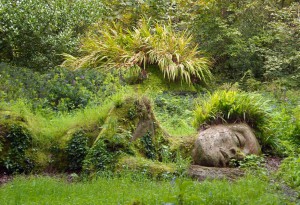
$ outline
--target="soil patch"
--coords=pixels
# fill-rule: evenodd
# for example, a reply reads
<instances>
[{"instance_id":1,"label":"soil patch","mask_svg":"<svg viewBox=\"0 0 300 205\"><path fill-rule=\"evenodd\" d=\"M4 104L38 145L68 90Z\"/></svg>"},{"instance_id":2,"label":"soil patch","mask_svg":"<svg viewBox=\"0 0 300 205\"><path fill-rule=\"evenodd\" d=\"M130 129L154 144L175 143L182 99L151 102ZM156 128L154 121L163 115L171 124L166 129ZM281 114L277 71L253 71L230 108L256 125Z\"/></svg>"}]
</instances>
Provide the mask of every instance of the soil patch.
<instances>
[{"instance_id":1,"label":"soil patch","mask_svg":"<svg viewBox=\"0 0 300 205\"><path fill-rule=\"evenodd\" d=\"M10 176L4 174L0 174L0 186L1 186L6 183L12 180L12 178L14 177Z\"/></svg>"}]
</instances>

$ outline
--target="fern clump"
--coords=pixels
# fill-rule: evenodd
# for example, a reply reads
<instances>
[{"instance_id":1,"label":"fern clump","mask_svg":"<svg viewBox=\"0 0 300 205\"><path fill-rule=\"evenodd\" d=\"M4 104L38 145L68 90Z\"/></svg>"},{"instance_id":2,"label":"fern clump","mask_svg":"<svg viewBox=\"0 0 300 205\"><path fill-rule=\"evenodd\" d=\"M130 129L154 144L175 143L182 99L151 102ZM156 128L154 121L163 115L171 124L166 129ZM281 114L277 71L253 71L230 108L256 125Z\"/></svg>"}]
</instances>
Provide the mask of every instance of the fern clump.
<instances>
[{"instance_id":1,"label":"fern clump","mask_svg":"<svg viewBox=\"0 0 300 205\"><path fill-rule=\"evenodd\" d=\"M79 57L75 57L68 54L64 54L65 60L62 66L68 67L72 69L89 68L108 69L123 69L140 73L149 65L157 65L166 78L172 81L179 79L190 84L194 78L206 81L211 78L211 73L209 67L209 61L206 57L202 56L197 45L193 45L192 40L192 36L187 34L187 32L178 33L173 30L170 23L165 25L156 24L152 27L150 21L142 20L136 28L131 29L124 29L120 24L116 23L108 25L97 25L82 39L81 46L81 51L82 55Z\"/></svg>"},{"instance_id":2,"label":"fern clump","mask_svg":"<svg viewBox=\"0 0 300 205\"><path fill-rule=\"evenodd\" d=\"M264 99L261 95L253 93L240 92L236 91L228 91L220 90L222 91L217 91L211 95L208 96L208 98L201 100L198 104L195 111L195 115L194 126L198 128L206 124L232 123L235 122L246 122L251 126L259 129L266 125L271 118L270 112L271 110L270 106L268 106L269 101Z\"/></svg>"}]
</instances>

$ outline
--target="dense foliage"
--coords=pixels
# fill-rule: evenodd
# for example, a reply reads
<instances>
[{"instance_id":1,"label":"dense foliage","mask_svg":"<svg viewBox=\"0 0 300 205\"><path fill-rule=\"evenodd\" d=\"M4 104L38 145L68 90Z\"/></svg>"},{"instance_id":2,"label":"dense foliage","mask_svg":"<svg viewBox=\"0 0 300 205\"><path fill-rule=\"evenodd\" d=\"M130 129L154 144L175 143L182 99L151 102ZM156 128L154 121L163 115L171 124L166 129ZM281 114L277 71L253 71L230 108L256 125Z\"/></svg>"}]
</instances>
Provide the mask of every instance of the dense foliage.
<instances>
[{"instance_id":1,"label":"dense foliage","mask_svg":"<svg viewBox=\"0 0 300 205\"><path fill-rule=\"evenodd\" d=\"M15 101L19 99L23 99L32 105L32 109L48 109L61 112L71 111L80 108L84 108L89 104L101 104L105 98L114 94L121 85L118 77L113 77L116 75L109 73L105 74L94 71L77 71L73 72L62 68L53 69L48 72L43 74L24 68L10 66L6 64L0 64L0 99L7 102L11 101Z\"/></svg>"},{"instance_id":2,"label":"dense foliage","mask_svg":"<svg viewBox=\"0 0 300 205\"><path fill-rule=\"evenodd\" d=\"M167 79L173 81L179 79L190 84L194 77L203 81L210 80L211 76L208 59L200 55L199 49L197 45L192 45L192 37L185 32L181 34L176 33L172 28L170 24L166 25L155 24L154 26L151 26L151 22L144 19L142 19L138 26L132 30L122 28L120 24L104 25L98 25L96 29L91 31L82 41L81 49L83 56L77 58L68 54L65 55L66 59L62 66L66 66L72 69L84 68L115 69L120 69L131 70L140 73L141 69L145 70L148 65L157 65ZM147 75L142 73L141 75Z\"/></svg>"},{"instance_id":3,"label":"dense foliage","mask_svg":"<svg viewBox=\"0 0 300 205\"><path fill-rule=\"evenodd\" d=\"M10 174L15 173L23 173L21 172L29 173L33 169L34 165L33 161L28 155L27 151L32 145L32 137L29 131L25 128L20 125L16 124L2 124L0 127L1 129L0 134L0 143L3 144L3 150L0 150L1 157L0 158L0 172L6 172Z\"/></svg>"},{"instance_id":4,"label":"dense foliage","mask_svg":"<svg viewBox=\"0 0 300 205\"><path fill-rule=\"evenodd\" d=\"M19 1L1 0L0 5L0 60L10 61L15 64L25 66L39 70L45 70L59 64L62 60L62 56L59 55L65 52L76 52L79 38L80 35L84 33L86 28L92 23L102 17L103 9L101 1L93 0L84 1L78 0L73 1L63 0L55 0L45 1L33 0Z\"/></svg>"},{"instance_id":5,"label":"dense foliage","mask_svg":"<svg viewBox=\"0 0 300 205\"><path fill-rule=\"evenodd\" d=\"M193 29L195 33L196 39L204 50L212 55L215 60L215 66L218 73L222 73L226 72L226 75L236 79L240 78L246 71L250 70L256 78L270 80L284 77L289 74L291 78L289 84L297 84L297 80L299 75L299 41L299 3L290 3L293 1L284 1L280 4L276 1L265 1L261 0L251 1L224 1L219 0L215 1L206 1L205 6L201 7L194 24Z\"/></svg>"}]
</instances>

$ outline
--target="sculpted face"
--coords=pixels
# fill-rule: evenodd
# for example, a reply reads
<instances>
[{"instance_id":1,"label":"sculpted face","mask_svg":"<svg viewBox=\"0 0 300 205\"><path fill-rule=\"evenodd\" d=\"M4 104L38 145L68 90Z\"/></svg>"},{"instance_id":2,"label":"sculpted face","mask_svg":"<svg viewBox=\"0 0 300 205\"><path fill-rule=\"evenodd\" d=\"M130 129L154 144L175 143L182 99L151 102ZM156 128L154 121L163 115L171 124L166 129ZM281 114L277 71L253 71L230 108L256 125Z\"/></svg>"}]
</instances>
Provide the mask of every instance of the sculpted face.
<instances>
[{"instance_id":1,"label":"sculpted face","mask_svg":"<svg viewBox=\"0 0 300 205\"><path fill-rule=\"evenodd\" d=\"M245 155L254 154L259 155L261 150L260 146L256 138L251 129L248 125L244 124L233 124L229 125L221 125L213 126L206 130L201 132L195 142L195 146L193 152L193 157L195 164L206 166L220 167L224 167L228 166L230 159L241 159L245 157Z\"/></svg>"}]
</instances>

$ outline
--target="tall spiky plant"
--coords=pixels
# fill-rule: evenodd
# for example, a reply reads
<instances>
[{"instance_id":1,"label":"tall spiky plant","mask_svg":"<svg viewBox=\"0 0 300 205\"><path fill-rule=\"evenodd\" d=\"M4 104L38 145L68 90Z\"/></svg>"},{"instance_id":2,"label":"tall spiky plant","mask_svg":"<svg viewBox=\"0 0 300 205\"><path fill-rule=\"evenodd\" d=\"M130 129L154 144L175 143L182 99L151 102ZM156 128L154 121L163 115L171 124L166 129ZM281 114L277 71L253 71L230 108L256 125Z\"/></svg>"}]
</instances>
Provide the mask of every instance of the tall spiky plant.
<instances>
[{"instance_id":1,"label":"tall spiky plant","mask_svg":"<svg viewBox=\"0 0 300 205\"><path fill-rule=\"evenodd\" d=\"M270 114L271 112L271 106L269 106L269 100L264 99L261 95L254 93L248 93L229 90L230 91L219 90L208 96L209 98L203 99L199 102L194 114L195 114L194 126L198 128L202 125L207 124L231 123L234 122L246 122L251 126L259 129L267 124L267 123L271 118Z\"/></svg>"},{"instance_id":2,"label":"tall spiky plant","mask_svg":"<svg viewBox=\"0 0 300 205\"><path fill-rule=\"evenodd\" d=\"M192 76L204 81L211 78L211 73L209 67L209 60L202 56L197 45L193 45L192 40L192 36L187 34L187 32L177 33L173 30L170 23L166 26L157 24L152 28L149 20L143 19L137 27L130 30L122 28L119 24L115 23L111 25L103 25L100 30L99 24L82 39L81 53L82 57L75 57L68 54L64 54L66 61L61 65L72 69L87 68L112 69L146 69L147 65L154 64L158 66L166 78L173 81L177 79L190 83Z\"/></svg>"}]
</instances>

